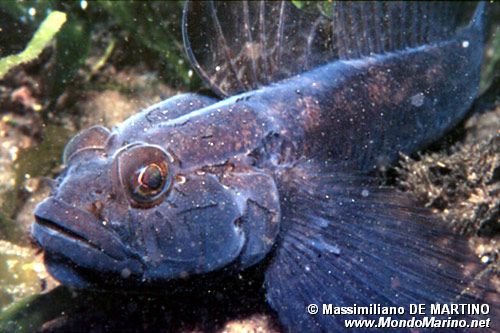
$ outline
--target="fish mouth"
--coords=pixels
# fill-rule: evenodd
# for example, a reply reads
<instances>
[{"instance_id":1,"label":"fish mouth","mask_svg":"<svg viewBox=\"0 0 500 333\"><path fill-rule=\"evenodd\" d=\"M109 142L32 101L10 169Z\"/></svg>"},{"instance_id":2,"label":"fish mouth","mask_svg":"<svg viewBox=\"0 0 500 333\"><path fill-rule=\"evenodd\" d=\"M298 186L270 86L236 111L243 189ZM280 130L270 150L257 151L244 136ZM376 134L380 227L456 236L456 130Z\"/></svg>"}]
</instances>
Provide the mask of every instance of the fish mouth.
<instances>
[{"instance_id":1,"label":"fish mouth","mask_svg":"<svg viewBox=\"0 0 500 333\"><path fill-rule=\"evenodd\" d=\"M35 221L32 226L31 235L45 252L47 266L52 275L64 284L80 287L85 285L86 278L76 278L82 272L92 272L97 276L108 276L123 280L124 272L128 272L125 277L130 279L142 276L144 271L144 265L140 257L122 243L113 231L105 227L90 213L75 207L53 197L49 197L35 208ZM92 279L92 274L87 274Z\"/></svg>"},{"instance_id":2,"label":"fish mouth","mask_svg":"<svg viewBox=\"0 0 500 333\"><path fill-rule=\"evenodd\" d=\"M76 233L69 229L51 220L46 219L35 215L35 220L37 224L43 228L50 229L52 233L56 233L66 238L76 240L74 241L80 242L99 251L104 251L104 250L89 240Z\"/></svg>"}]
</instances>

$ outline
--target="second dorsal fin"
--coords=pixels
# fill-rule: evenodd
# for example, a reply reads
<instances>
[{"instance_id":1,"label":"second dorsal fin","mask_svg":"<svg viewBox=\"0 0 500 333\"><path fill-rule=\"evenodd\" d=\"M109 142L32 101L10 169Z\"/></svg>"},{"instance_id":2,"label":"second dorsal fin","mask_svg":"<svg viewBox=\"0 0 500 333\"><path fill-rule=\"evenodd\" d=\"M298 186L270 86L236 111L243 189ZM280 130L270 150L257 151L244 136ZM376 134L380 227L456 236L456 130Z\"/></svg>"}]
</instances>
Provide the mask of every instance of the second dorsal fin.
<instances>
[{"instance_id":1,"label":"second dorsal fin","mask_svg":"<svg viewBox=\"0 0 500 333\"><path fill-rule=\"evenodd\" d=\"M335 1L311 2L295 2L311 8L299 9L294 3L286 1L188 1L185 7L183 21L183 34L186 50L193 65L216 93L225 96L251 90L286 78L335 60L353 59L420 46L450 38L469 20L474 6L445 2L351 2Z\"/></svg>"}]
</instances>

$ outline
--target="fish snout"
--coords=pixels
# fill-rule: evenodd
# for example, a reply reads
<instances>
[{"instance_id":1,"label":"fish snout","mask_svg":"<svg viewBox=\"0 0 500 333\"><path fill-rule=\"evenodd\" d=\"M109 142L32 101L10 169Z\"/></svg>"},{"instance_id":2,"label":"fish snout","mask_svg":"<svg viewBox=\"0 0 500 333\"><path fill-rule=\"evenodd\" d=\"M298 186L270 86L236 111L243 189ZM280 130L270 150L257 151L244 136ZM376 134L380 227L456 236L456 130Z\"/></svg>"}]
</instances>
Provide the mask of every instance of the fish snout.
<instances>
[{"instance_id":1,"label":"fish snout","mask_svg":"<svg viewBox=\"0 0 500 333\"><path fill-rule=\"evenodd\" d=\"M94 214L78 208L54 197L49 197L37 206L34 213L35 221L32 227L32 236L41 247L51 256L62 258L74 269L82 269L117 275L127 278L132 275L141 276L143 272L143 264L138 256L127 247L110 228L105 226ZM55 273L55 279L59 278Z\"/></svg>"}]
</instances>

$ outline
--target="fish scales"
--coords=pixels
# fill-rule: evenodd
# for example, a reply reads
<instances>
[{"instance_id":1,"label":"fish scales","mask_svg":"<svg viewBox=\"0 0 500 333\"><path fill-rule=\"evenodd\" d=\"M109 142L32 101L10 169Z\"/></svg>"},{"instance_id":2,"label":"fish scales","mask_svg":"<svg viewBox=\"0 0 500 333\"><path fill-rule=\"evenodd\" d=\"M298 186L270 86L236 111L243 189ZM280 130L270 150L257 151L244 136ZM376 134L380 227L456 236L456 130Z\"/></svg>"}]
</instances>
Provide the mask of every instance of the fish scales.
<instances>
[{"instance_id":1,"label":"fish scales","mask_svg":"<svg viewBox=\"0 0 500 333\"><path fill-rule=\"evenodd\" d=\"M385 158L386 163L394 160L399 152L409 153L441 136L450 126L458 122L471 105L477 93L482 52L480 40L470 41L468 47L461 46L467 39L460 39L438 45L418 48L401 54L396 53L359 60L344 61L324 66L274 85L227 99L174 119L156 120L151 128L146 127L140 118L149 119L151 111L147 110L118 126L123 140L144 140L154 144L167 145L178 155L183 162L198 165L209 155L215 159L207 163L219 164L232 156L245 154L261 145L270 133L277 133L287 140L302 143L301 147L297 147L306 157L324 153L335 162L349 159L350 167L366 171L377 166L377 159ZM421 96L422 100L416 104L415 97ZM162 112L161 108L154 107L153 111ZM448 110L455 110L452 118Z\"/></svg>"}]
</instances>

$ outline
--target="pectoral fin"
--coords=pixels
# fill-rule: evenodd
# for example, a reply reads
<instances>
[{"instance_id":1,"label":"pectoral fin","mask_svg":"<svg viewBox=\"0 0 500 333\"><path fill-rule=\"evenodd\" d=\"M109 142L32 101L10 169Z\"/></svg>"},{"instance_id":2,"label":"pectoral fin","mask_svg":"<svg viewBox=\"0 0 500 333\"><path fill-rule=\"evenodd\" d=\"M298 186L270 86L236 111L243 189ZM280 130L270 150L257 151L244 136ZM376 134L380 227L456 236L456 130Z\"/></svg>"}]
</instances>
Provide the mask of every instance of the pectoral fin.
<instances>
[{"instance_id":1,"label":"pectoral fin","mask_svg":"<svg viewBox=\"0 0 500 333\"><path fill-rule=\"evenodd\" d=\"M310 165L298 167L282 178L281 187L284 197L282 204L284 229L276 252L266 273L266 284L268 300L286 326L299 332L314 331L341 331L345 329L344 320L362 317L344 315L334 316L321 314L323 303L335 306L369 306L374 303L383 306L405 306L407 316L410 304L430 303L489 303L491 309L498 308L498 293L485 282L475 278L485 269L469 248L465 239L450 232L425 210L417 208L407 195L390 188L381 188L368 178L341 172L330 171L326 173ZM316 315L307 314L308 304L318 304L320 313ZM363 316L374 320L380 316Z\"/></svg>"}]
</instances>

